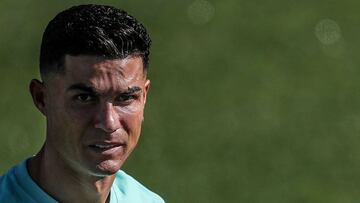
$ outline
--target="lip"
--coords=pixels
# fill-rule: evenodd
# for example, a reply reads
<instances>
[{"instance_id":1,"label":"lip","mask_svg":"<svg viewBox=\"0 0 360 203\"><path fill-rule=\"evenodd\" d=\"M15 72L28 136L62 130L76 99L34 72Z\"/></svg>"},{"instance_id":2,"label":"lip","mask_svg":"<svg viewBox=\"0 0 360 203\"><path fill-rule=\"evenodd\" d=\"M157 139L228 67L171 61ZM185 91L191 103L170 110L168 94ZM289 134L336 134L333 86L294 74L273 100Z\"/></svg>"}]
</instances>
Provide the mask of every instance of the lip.
<instances>
[{"instance_id":1,"label":"lip","mask_svg":"<svg viewBox=\"0 0 360 203\"><path fill-rule=\"evenodd\" d=\"M94 143L87 146L92 150L90 151L92 151L98 154L109 156L117 154L122 152L125 150L126 144L122 143L107 143L102 142L98 143Z\"/></svg>"}]
</instances>

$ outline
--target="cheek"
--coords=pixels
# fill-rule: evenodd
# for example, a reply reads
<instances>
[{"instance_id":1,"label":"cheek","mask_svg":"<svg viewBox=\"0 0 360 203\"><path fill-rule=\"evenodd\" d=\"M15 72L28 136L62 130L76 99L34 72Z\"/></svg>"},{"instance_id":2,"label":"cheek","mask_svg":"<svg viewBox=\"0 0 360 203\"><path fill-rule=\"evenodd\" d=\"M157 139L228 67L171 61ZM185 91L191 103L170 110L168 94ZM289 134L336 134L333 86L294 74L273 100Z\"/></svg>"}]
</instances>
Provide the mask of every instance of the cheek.
<instances>
[{"instance_id":1,"label":"cheek","mask_svg":"<svg viewBox=\"0 0 360 203\"><path fill-rule=\"evenodd\" d=\"M48 109L49 109L47 117L48 124L49 126L47 127L51 128L48 130L53 133L63 133L68 130L67 125L68 127L71 122L70 118L69 118L66 110L66 106L64 105L60 102L56 103L57 102L52 102Z\"/></svg>"},{"instance_id":2,"label":"cheek","mask_svg":"<svg viewBox=\"0 0 360 203\"><path fill-rule=\"evenodd\" d=\"M70 105L65 104L61 106L57 106L52 112L51 117L49 120L50 127L49 131L56 134L57 139L61 140L58 142L68 143L72 142L74 145L80 142L81 137L83 133L86 128L91 113L89 110L87 111L78 108L74 108Z\"/></svg>"},{"instance_id":3,"label":"cheek","mask_svg":"<svg viewBox=\"0 0 360 203\"><path fill-rule=\"evenodd\" d=\"M93 117L96 113L96 109L97 108L89 106L91 107L86 106L86 107L73 104L70 103L66 104L65 112L63 112L67 115L65 115L70 122L75 125L81 126L85 125L91 121Z\"/></svg>"},{"instance_id":4,"label":"cheek","mask_svg":"<svg viewBox=\"0 0 360 203\"><path fill-rule=\"evenodd\" d=\"M127 131L129 138L129 139L132 143L136 143L140 134L141 130L141 126L143 117L143 111L144 110L140 109L137 111L128 111L128 109L124 109L126 110L121 110L119 113L120 117L120 121L125 131Z\"/></svg>"},{"instance_id":5,"label":"cheek","mask_svg":"<svg viewBox=\"0 0 360 203\"><path fill-rule=\"evenodd\" d=\"M142 114L142 112L144 107L141 103L141 101L136 101L132 104L127 106L119 107L118 110L119 113L122 114L131 116L134 115Z\"/></svg>"},{"instance_id":6,"label":"cheek","mask_svg":"<svg viewBox=\"0 0 360 203\"><path fill-rule=\"evenodd\" d=\"M117 108L117 112L121 121L132 131L137 131L141 128L141 124L143 119L143 112L144 106L142 100L138 100L140 101L136 101L130 105Z\"/></svg>"},{"instance_id":7,"label":"cheek","mask_svg":"<svg viewBox=\"0 0 360 203\"><path fill-rule=\"evenodd\" d=\"M48 131L48 139L54 149L55 149L64 156L66 156L74 158L73 155L78 152L74 152L79 148L83 126L80 120L73 117L64 107L60 108L55 108L50 112L47 118L48 126L47 132Z\"/></svg>"}]
</instances>

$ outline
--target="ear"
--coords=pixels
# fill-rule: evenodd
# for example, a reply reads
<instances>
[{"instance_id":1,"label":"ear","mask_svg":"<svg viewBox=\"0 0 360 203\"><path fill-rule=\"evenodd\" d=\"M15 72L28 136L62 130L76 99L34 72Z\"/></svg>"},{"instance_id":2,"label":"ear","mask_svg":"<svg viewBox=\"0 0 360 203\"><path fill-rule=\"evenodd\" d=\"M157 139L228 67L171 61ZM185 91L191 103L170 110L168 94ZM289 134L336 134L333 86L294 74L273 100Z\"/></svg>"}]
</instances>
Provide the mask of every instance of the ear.
<instances>
[{"instance_id":1,"label":"ear","mask_svg":"<svg viewBox=\"0 0 360 203\"><path fill-rule=\"evenodd\" d=\"M147 79L145 82L143 94L144 100L144 104L145 106L148 90L149 92L150 84L150 80Z\"/></svg>"},{"instance_id":2,"label":"ear","mask_svg":"<svg viewBox=\"0 0 360 203\"><path fill-rule=\"evenodd\" d=\"M45 88L44 83L36 79L32 79L29 86L29 90L30 92L34 103L37 108L42 114L46 116L45 95Z\"/></svg>"}]
</instances>

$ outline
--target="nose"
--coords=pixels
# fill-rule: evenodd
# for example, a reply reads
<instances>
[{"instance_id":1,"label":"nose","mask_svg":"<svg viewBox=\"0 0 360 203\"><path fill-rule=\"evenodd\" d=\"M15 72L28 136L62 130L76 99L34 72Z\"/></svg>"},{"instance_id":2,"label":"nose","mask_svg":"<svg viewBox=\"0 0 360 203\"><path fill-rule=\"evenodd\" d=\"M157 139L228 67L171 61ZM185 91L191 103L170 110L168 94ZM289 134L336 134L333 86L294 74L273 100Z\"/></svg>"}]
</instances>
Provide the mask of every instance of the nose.
<instances>
[{"instance_id":1,"label":"nose","mask_svg":"<svg viewBox=\"0 0 360 203\"><path fill-rule=\"evenodd\" d=\"M110 133L114 132L118 129L120 128L121 124L120 125L119 115L116 111L116 110L112 103L108 102L105 102L99 109L99 111L96 116L95 127L96 128L100 129L108 133Z\"/></svg>"}]
</instances>

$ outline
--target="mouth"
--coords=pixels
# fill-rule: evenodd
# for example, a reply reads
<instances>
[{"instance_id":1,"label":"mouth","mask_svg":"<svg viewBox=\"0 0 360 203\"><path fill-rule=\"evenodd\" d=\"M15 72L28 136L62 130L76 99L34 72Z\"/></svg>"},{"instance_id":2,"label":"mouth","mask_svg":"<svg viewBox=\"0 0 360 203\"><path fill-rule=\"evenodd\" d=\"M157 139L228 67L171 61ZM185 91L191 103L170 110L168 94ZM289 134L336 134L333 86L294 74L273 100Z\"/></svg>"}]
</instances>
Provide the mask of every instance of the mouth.
<instances>
[{"instance_id":1,"label":"mouth","mask_svg":"<svg viewBox=\"0 0 360 203\"><path fill-rule=\"evenodd\" d=\"M112 144L111 145L105 144L106 145L100 144L95 144L93 145L89 145L90 147L100 149L109 149L117 146L121 146L120 145Z\"/></svg>"},{"instance_id":2,"label":"mouth","mask_svg":"<svg viewBox=\"0 0 360 203\"><path fill-rule=\"evenodd\" d=\"M97 153L99 153L103 155L114 155L121 152L124 152L126 145L127 144L120 144L102 143L96 143L98 144L93 144L89 145L89 148L93 151Z\"/></svg>"}]
</instances>

